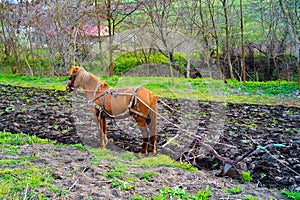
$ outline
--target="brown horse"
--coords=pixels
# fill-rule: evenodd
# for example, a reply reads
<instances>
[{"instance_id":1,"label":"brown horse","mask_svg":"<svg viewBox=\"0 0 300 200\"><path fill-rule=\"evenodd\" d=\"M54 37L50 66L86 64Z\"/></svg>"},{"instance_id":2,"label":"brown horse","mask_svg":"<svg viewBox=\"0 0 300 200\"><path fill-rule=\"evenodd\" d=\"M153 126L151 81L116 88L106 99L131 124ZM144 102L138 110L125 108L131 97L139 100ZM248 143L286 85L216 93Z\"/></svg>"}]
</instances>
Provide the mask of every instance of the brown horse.
<instances>
[{"instance_id":1,"label":"brown horse","mask_svg":"<svg viewBox=\"0 0 300 200\"><path fill-rule=\"evenodd\" d=\"M100 138L101 138L100 147L104 147L108 142L106 134L107 133L106 122L106 118L124 118L130 115L134 118L142 134L143 140L143 144L140 153L146 153L150 152L154 154L156 153L156 140L157 132L156 128L157 120L157 97L150 91L143 87L123 88L118 88L114 89L106 84L105 82L101 82L96 76L88 72L83 67L73 66L70 72L70 78L66 88L67 92L72 92L74 88L82 88L85 93L88 100L88 103L98 127Z\"/></svg>"}]
</instances>

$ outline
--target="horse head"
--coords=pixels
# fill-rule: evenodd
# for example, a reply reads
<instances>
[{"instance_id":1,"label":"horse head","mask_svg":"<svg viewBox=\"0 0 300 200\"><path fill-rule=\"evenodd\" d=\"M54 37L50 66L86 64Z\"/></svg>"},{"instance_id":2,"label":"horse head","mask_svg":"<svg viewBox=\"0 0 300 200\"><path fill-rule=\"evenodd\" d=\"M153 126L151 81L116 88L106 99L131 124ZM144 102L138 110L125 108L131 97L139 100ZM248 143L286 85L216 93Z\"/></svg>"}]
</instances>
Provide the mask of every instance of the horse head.
<instances>
[{"instance_id":1,"label":"horse head","mask_svg":"<svg viewBox=\"0 0 300 200\"><path fill-rule=\"evenodd\" d=\"M66 88L67 92L71 92L73 91L75 87L75 83L76 77L81 68L78 66L72 66L72 67L69 73L70 75L69 80L66 86Z\"/></svg>"}]
</instances>

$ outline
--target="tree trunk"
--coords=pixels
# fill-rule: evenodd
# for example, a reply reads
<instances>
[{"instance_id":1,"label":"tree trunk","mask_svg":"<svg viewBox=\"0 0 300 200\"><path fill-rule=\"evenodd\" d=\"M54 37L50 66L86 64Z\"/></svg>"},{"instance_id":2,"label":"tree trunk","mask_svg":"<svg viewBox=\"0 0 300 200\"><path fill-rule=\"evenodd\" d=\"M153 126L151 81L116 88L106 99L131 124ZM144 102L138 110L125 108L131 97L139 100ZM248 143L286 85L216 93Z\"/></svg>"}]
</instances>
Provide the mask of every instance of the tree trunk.
<instances>
[{"instance_id":1,"label":"tree trunk","mask_svg":"<svg viewBox=\"0 0 300 200\"><path fill-rule=\"evenodd\" d=\"M219 42L218 33L216 28L216 24L215 22L213 13L211 4L210 0L208 0L207 3L208 3L208 7L211 20L213 28L213 37L215 38L216 52L217 67L219 71L221 77L224 81L225 83L227 82L226 79L225 75L223 74L220 62L219 46Z\"/></svg>"},{"instance_id":2,"label":"tree trunk","mask_svg":"<svg viewBox=\"0 0 300 200\"><path fill-rule=\"evenodd\" d=\"M99 52L100 62L100 64L103 68L103 59L102 44L101 29L101 18L99 17L101 16L97 15L97 22L98 36ZM98 5L97 2L99 1L95 0L94 3L95 1L95 8L97 11L96 11L97 13L98 14Z\"/></svg>"},{"instance_id":3,"label":"tree trunk","mask_svg":"<svg viewBox=\"0 0 300 200\"><path fill-rule=\"evenodd\" d=\"M113 34L114 36L113 29L113 25L111 15L111 0L108 0L107 7L107 18L109 34L109 76L113 76L114 74L113 57Z\"/></svg>"},{"instance_id":4,"label":"tree trunk","mask_svg":"<svg viewBox=\"0 0 300 200\"><path fill-rule=\"evenodd\" d=\"M170 67L170 73L172 80L172 85L173 87L175 83L174 82L174 75L173 68L175 68L175 62L173 52L169 52Z\"/></svg>"},{"instance_id":5,"label":"tree trunk","mask_svg":"<svg viewBox=\"0 0 300 200\"><path fill-rule=\"evenodd\" d=\"M241 44L242 58L241 62L242 74L243 83L246 84L246 74L245 57L245 51L244 38L244 34L243 17L243 11L242 0L240 0L240 20L241 36Z\"/></svg>"},{"instance_id":6,"label":"tree trunk","mask_svg":"<svg viewBox=\"0 0 300 200\"><path fill-rule=\"evenodd\" d=\"M227 4L227 0L222 0L223 10L224 11L225 23L226 40L226 47L227 57L228 67L229 65L230 78L232 79L234 78L233 69L231 62L231 57L229 43L229 28L228 15Z\"/></svg>"}]
</instances>

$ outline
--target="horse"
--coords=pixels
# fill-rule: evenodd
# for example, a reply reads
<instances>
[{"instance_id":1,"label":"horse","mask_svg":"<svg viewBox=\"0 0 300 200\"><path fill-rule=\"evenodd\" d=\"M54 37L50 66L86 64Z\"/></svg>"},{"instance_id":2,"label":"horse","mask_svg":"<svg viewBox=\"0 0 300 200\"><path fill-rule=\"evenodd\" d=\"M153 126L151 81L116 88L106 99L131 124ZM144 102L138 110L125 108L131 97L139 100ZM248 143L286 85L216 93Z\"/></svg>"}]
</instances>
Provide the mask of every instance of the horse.
<instances>
[{"instance_id":1,"label":"horse","mask_svg":"<svg viewBox=\"0 0 300 200\"><path fill-rule=\"evenodd\" d=\"M157 127L158 104L157 101L158 97L146 88L141 86L126 88L111 88L105 81L101 82L99 78L88 72L83 67L73 66L72 67L69 73L70 77L66 87L67 92L71 92L75 89L79 88L83 89L88 100L88 104L98 128L98 130L100 137L100 149L106 146L108 142L107 135L106 118L118 118L120 119L132 116L136 122L142 134L143 140L142 146L139 154L146 154L151 153L155 155L156 153Z\"/></svg>"}]
</instances>

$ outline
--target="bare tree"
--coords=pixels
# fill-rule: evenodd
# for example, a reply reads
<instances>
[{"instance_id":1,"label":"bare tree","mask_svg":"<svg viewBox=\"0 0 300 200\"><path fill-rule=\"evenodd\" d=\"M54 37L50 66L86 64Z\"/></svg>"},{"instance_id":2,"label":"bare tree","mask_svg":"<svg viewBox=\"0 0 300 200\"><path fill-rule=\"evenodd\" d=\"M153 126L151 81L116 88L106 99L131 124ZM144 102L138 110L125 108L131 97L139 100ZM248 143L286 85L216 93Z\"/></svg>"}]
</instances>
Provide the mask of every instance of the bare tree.
<instances>
[{"instance_id":1,"label":"bare tree","mask_svg":"<svg viewBox=\"0 0 300 200\"><path fill-rule=\"evenodd\" d=\"M21 60L21 50L22 40L24 35L23 32L24 30L22 26L22 21L23 11L22 7L14 5L5 5L1 3L1 26L3 34L2 33L1 41L4 45L5 49L4 51L5 55L5 61L9 63L11 67L11 71L13 74L18 73L23 73L23 70Z\"/></svg>"},{"instance_id":2,"label":"bare tree","mask_svg":"<svg viewBox=\"0 0 300 200\"><path fill-rule=\"evenodd\" d=\"M177 47L181 45L184 40L181 34L177 29L178 22L180 18L179 17L174 10L175 8L172 1L168 0L161 1L147 1L143 3L145 7L148 15L152 23L152 29L151 33L155 39L160 40L155 43L155 46L159 51L161 53L169 59L171 76L174 84L174 78L173 69L177 69L174 56L175 50Z\"/></svg>"},{"instance_id":3,"label":"bare tree","mask_svg":"<svg viewBox=\"0 0 300 200\"><path fill-rule=\"evenodd\" d=\"M116 31L117 27L121 25L124 21L125 19L131 15L141 6L141 2L138 2L134 4L127 4L123 2L116 0L102 0L98 5L104 13L104 19L106 19L107 24L108 28L108 32L109 42L108 46L109 56L109 69L108 71L110 76L114 76L113 55L114 48L113 44L114 38Z\"/></svg>"}]
</instances>

